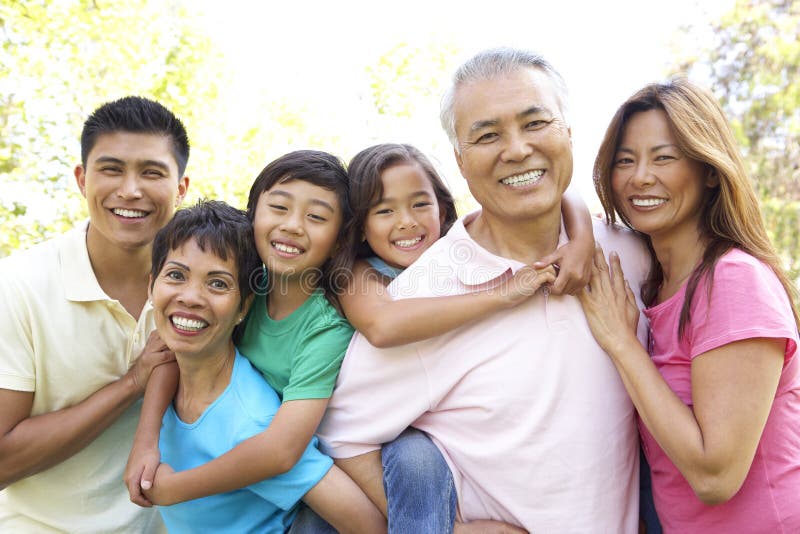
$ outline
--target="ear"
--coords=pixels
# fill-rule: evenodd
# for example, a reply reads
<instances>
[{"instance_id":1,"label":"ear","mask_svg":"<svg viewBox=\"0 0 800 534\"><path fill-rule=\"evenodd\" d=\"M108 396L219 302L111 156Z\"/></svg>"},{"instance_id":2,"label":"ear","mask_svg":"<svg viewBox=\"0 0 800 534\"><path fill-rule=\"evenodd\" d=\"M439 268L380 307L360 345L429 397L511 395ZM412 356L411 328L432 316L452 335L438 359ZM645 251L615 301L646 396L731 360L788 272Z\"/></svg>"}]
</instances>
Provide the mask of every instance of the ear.
<instances>
[{"instance_id":1,"label":"ear","mask_svg":"<svg viewBox=\"0 0 800 534\"><path fill-rule=\"evenodd\" d=\"M148 278L148 300L152 301L152 296L153 278L152 273L151 273Z\"/></svg>"},{"instance_id":2,"label":"ear","mask_svg":"<svg viewBox=\"0 0 800 534\"><path fill-rule=\"evenodd\" d=\"M247 314L254 301L255 293L251 293L245 300L242 304L240 314L237 320L236 324L238 325L243 321Z\"/></svg>"},{"instance_id":3,"label":"ear","mask_svg":"<svg viewBox=\"0 0 800 534\"><path fill-rule=\"evenodd\" d=\"M79 189L83 197L86 198L85 170L82 165L77 165L74 169L74 175Z\"/></svg>"},{"instance_id":4,"label":"ear","mask_svg":"<svg viewBox=\"0 0 800 534\"><path fill-rule=\"evenodd\" d=\"M462 157L458 150L454 147L453 152L460 172L465 179L467 179L467 178L464 174L463 161Z\"/></svg>"},{"instance_id":5,"label":"ear","mask_svg":"<svg viewBox=\"0 0 800 534\"><path fill-rule=\"evenodd\" d=\"M720 183L719 176L717 170L713 168L709 168L708 173L707 171L705 183L707 188L713 188L718 187Z\"/></svg>"},{"instance_id":6,"label":"ear","mask_svg":"<svg viewBox=\"0 0 800 534\"><path fill-rule=\"evenodd\" d=\"M189 176L184 176L178 180L178 188L175 206L176 209L180 205L184 198L188 190L189 184Z\"/></svg>"}]
</instances>

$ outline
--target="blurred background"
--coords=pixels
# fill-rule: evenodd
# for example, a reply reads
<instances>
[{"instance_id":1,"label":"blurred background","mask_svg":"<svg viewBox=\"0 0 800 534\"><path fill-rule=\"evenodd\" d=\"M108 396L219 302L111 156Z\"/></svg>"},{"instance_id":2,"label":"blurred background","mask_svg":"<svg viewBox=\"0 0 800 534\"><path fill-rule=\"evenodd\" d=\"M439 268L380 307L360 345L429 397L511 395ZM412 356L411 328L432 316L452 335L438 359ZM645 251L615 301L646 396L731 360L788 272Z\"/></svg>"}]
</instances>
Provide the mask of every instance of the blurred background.
<instances>
[{"instance_id":1,"label":"blurred background","mask_svg":"<svg viewBox=\"0 0 800 534\"><path fill-rule=\"evenodd\" d=\"M202 196L219 198L244 208L250 184L266 163L291 149L315 148L332 152L347 162L358 150L382 141L413 143L433 159L458 199L462 214L474 205L452 158L452 149L438 123L439 99L454 68L466 57L485 47L508 45L540 51L562 72L570 89L570 115L575 153L574 184L594 212L599 210L591 179L592 162L607 124L619 104L642 85L680 72L711 89L726 109L747 160L769 231L795 281L800 275L800 0L609 0L602 2L408 0L401 2L343 0L288 2L232 0L0 0L0 257L61 232L86 216L71 170L80 160L79 136L83 120L100 103L133 93L161 101L185 121L193 147L187 172L191 178L189 201Z\"/></svg>"}]
</instances>

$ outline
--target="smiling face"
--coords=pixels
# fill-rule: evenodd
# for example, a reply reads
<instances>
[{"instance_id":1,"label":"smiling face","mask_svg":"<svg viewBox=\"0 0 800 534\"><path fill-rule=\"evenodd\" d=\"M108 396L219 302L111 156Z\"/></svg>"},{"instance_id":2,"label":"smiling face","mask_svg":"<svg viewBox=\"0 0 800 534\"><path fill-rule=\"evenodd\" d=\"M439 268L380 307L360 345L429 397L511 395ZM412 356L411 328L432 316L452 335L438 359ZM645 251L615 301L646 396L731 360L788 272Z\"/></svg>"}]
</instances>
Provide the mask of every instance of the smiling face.
<instances>
[{"instance_id":1,"label":"smiling face","mask_svg":"<svg viewBox=\"0 0 800 534\"><path fill-rule=\"evenodd\" d=\"M336 193L332 191L300 179L277 183L260 195L255 211L253 222L256 245L259 255L270 273L276 276L293 278L319 269L332 255L342 223L342 212Z\"/></svg>"},{"instance_id":2,"label":"smiling face","mask_svg":"<svg viewBox=\"0 0 800 534\"><path fill-rule=\"evenodd\" d=\"M241 294L237 285L238 273L233 254L229 254L227 260L223 260L208 247L206 251L202 250L192 238L179 247L168 252L164 265L153 282L151 292L156 327L161 338L169 348L179 356L215 356L229 354L233 329L241 320L247 308L242 308Z\"/></svg>"},{"instance_id":3,"label":"smiling face","mask_svg":"<svg viewBox=\"0 0 800 534\"><path fill-rule=\"evenodd\" d=\"M635 229L658 239L679 232L697 232L704 197L708 188L714 186L715 182L703 164L688 157L680 148L664 111L657 109L636 113L630 117L623 130L621 141L614 160L611 183L617 209L627 218Z\"/></svg>"},{"instance_id":4,"label":"smiling face","mask_svg":"<svg viewBox=\"0 0 800 534\"><path fill-rule=\"evenodd\" d=\"M374 253L393 267L404 268L410 265L439 238L442 221L438 203L430 180L418 164L402 164L388 168L381 173L383 196L369 211L364 226L364 236Z\"/></svg>"},{"instance_id":5,"label":"smiling face","mask_svg":"<svg viewBox=\"0 0 800 534\"><path fill-rule=\"evenodd\" d=\"M86 167L78 166L74 171L81 194L87 199L90 222L88 238L90 242L126 250L141 248L150 245L157 231L169 221L188 187L188 178L178 176L177 164L172 153L170 140L167 136L140 133L117 132L101 135L88 155Z\"/></svg>"},{"instance_id":6,"label":"smiling face","mask_svg":"<svg viewBox=\"0 0 800 534\"><path fill-rule=\"evenodd\" d=\"M560 110L557 90L551 79L541 70L534 68L521 68L507 75L468 83L458 88L454 102L455 129L459 149L456 153L457 162L473 196L481 205L485 215L504 221L528 220L547 214L559 214L562 194L571 180L572 168L571 133Z\"/></svg>"}]
</instances>

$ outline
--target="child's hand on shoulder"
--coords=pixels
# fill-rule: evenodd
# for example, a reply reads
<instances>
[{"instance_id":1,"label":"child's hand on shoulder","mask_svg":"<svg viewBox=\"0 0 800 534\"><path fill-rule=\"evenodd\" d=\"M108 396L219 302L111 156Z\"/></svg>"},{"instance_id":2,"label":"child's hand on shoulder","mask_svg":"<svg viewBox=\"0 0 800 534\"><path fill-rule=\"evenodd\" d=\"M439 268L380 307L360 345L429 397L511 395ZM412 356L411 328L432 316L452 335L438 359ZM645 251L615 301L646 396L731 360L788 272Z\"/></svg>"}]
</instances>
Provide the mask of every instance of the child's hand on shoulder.
<instances>
[{"instance_id":1,"label":"child's hand on shoulder","mask_svg":"<svg viewBox=\"0 0 800 534\"><path fill-rule=\"evenodd\" d=\"M542 268L537 268L530 266L525 266L520 269L511 277L502 283L499 289L509 306L515 306L528 298L534 294L543 286L547 284L552 284L556 278L556 271L550 264Z\"/></svg>"},{"instance_id":2,"label":"child's hand on shoulder","mask_svg":"<svg viewBox=\"0 0 800 534\"><path fill-rule=\"evenodd\" d=\"M534 268L541 269L552 265L555 269L556 277L551 287L552 293L558 295L567 294L574 295L585 287L590 280L595 248L594 240L571 240L559 247L552 253L533 264Z\"/></svg>"}]
</instances>

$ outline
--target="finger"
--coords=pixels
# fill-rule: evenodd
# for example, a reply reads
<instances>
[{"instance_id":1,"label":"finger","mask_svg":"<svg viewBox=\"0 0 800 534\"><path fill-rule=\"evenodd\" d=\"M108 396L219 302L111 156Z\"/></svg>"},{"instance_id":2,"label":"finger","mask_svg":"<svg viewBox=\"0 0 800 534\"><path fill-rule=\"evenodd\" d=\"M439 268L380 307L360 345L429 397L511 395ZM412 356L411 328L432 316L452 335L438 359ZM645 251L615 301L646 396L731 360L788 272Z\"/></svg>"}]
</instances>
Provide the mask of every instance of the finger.
<instances>
[{"instance_id":1,"label":"finger","mask_svg":"<svg viewBox=\"0 0 800 534\"><path fill-rule=\"evenodd\" d=\"M131 502L143 507L151 507L152 503L144 496L141 490L140 484L141 472L138 473L134 472L134 475L125 480L128 489Z\"/></svg>"},{"instance_id":2,"label":"finger","mask_svg":"<svg viewBox=\"0 0 800 534\"><path fill-rule=\"evenodd\" d=\"M594 263L598 270L603 271L608 271L608 266L606 262L604 252L601 246L597 245L595 248Z\"/></svg>"},{"instance_id":3,"label":"finger","mask_svg":"<svg viewBox=\"0 0 800 534\"><path fill-rule=\"evenodd\" d=\"M612 284L615 290L622 292L624 291L624 273L622 269L619 256L615 251L612 251L610 255Z\"/></svg>"},{"instance_id":4,"label":"finger","mask_svg":"<svg viewBox=\"0 0 800 534\"><path fill-rule=\"evenodd\" d=\"M533 264L534 268L540 269L553 264L559 265L562 259L562 255L557 248L555 251L543 257Z\"/></svg>"},{"instance_id":5,"label":"finger","mask_svg":"<svg viewBox=\"0 0 800 534\"><path fill-rule=\"evenodd\" d=\"M625 279L624 282L625 289L628 300L633 306L638 306L637 304L635 295L631 288L627 279Z\"/></svg>"}]
</instances>

